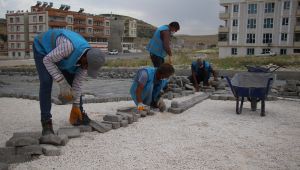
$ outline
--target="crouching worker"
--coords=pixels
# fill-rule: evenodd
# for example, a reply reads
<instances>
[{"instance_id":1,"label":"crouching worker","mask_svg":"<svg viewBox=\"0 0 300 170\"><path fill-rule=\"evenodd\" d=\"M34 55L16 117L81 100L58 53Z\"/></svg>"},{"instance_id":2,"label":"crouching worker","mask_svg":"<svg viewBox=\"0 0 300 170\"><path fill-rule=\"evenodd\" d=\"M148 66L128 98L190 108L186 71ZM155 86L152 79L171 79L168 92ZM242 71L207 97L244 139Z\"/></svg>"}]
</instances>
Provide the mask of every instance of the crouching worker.
<instances>
[{"instance_id":1,"label":"crouching worker","mask_svg":"<svg viewBox=\"0 0 300 170\"><path fill-rule=\"evenodd\" d=\"M201 59L197 59L197 61L193 61L191 65L191 69L192 75L188 77L190 81L193 85L198 93L199 89L199 85L202 81L204 86L209 86L209 82L208 82L210 78L211 74L212 73L214 77L215 82L216 81L218 80L217 77L216 71L213 69L209 62L206 61Z\"/></svg>"},{"instance_id":2,"label":"crouching worker","mask_svg":"<svg viewBox=\"0 0 300 170\"><path fill-rule=\"evenodd\" d=\"M165 103L163 101L161 97L161 93L162 89L166 86L168 81L167 78L174 74L174 70L173 66L167 63L162 63L158 68L150 67L143 68L139 70L138 71L130 90L131 96L136 105L138 110L145 110L145 107L148 106L152 107L157 108L162 112L166 109Z\"/></svg>"},{"instance_id":3,"label":"crouching worker","mask_svg":"<svg viewBox=\"0 0 300 170\"><path fill-rule=\"evenodd\" d=\"M39 94L41 115L42 131L43 135L53 134L51 107L51 95L53 80L59 85L60 91L59 95L62 100L73 103L70 115L69 122L74 125L88 124L90 120L84 111L82 105L81 87L83 79L88 75L93 78L97 78L97 73L105 61L105 56L99 49L91 48L87 41L80 35L72 31L60 29L53 29L43 33L35 37L33 46L34 54L34 58L40 82L40 87Z\"/></svg>"}]
</instances>

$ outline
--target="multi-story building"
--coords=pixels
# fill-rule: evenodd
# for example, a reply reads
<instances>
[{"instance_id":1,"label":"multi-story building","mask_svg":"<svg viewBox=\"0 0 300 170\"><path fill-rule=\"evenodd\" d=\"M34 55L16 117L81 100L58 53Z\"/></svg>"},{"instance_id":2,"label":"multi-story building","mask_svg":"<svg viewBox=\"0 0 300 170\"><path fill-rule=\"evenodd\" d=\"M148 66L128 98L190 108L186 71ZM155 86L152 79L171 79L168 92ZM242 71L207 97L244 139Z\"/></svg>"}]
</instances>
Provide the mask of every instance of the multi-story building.
<instances>
[{"instance_id":1,"label":"multi-story building","mask_svg":"<svg viewBox=\"0 0 300 170\"><path fill-rule=\"evenodd\" d=\"M127 19L124 23L124 33L122 39L122 48L123 52L126 51L132 51L136 50L134 41L137 36L137 21L132 19Z\"/></svg>"},{"instance_id":2,"label":"multi-story building","mask_svg":"<svg viewBox=\"0 0 300 170\"><path fill-rule=\"evenodd\" d=\"M218 42L219 50L219 57L236 56L247 56L260 55L270 52L283 55L295 55L300 54L300 0L220 0L220 5L224 7L225 11L219 13L219 18L224 21L224 25L219 27L219 38Z\"/></svg>"},{"instance_id":3,"label":"multi-story building","mask_svg":"<svg viewBox=\"0 0 300 170\"><path fill-rule=\"evenodd\" d=\"M8 21L7 27L9 35L8 42L9 46L8 51L10 57L12 58L16 57L21 58L28 56L32 57L33 55L32 48L33 40L36 35L49 29L67 29L72 30L80 34L89 42L92 47L100 48L102 51L107 52L108 50L108 39L110 35L110 20L102 16L98 16L86 13L84 13L82 8L78 11L69 11L70 6L66 5L61 5L59 9L53 8L53 3L49 3L45 2L42 3L38 1L36 5L31 7L31 12L10 12L5 15ZM19 46L15 43L22 43L18 49L14 48ZM19 39L16 39L16 35L20 34ZM20 56L18 51L16 55L16 50L20 50ZM17 20L16 16L18 16L19 19ZM16 29L19 28L19 31Z\"/></svg>"},{"instance_id":4,"label":"multi-story building","mask_svg":"<svg viewBox=\"0 0 300 170\"><path fill-rule=\"evenodd\" d=\"M7 55L7 26L6 19L0 18L0 56L2 55L4 55L2 56Z\"/></svg>"}]
</instances>

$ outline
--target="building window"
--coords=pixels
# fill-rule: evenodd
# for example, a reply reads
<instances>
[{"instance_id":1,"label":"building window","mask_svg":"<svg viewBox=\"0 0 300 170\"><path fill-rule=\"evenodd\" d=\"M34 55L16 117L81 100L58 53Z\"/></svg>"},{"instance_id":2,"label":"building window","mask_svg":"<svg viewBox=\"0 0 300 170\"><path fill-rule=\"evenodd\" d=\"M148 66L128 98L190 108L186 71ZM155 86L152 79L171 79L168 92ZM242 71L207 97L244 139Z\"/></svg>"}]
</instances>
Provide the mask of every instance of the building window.
<instances>
[{"instance_id":1,"label":"building window","mask_svg":"<svg viewBox=\"0 0 300 170\"><path fill-rule=\"evenodd\" d=\"M231 48L231 54L233 55L237 55L237 48Z\"/></svg>"},{"instance_id":2,"label":"building window","mask_svg":"<svg viewBox=\"0 0 300 170\"><path fill-rule=\"evenodd\" d=\"M232 41L237 41L237 34L232 34Z\"/></svg>"},{"instance_id":3,"label":"building window","mask_svg":"<svg viewBox=\"0 0 300 170\"><path fill-rule=\"evenodd\" d=\"M19 32L20 30L20 26L16 26L16 31Z\"/></svg>"},{"instance_id":4,"label":"building window","mask_svg":"<svg viewBox=\"0 0 300 170\"><path fill-rule=\"evenodd\" d=\"M71 17L67 17L67 22L71 24L73 23L73 18Z\"/></svg>"},{"instance_id":5,"label":"building window","mask_svg":"<svg viewBox=\"0 0 300 170\"><path fill-rule=\"evenodd\" d=\"M110 30L105 30L105 34L108 35L110 35Z\"/></svg>"},{"instance_id":6,"label":"building window","mask_svg":"<svg viewBox=\"0 0 300 170\"><path fill-rule=\"evenodd\" d=\"M92 33L92 28L88 28L88 33Z\"/></svg>"},{"instance_id":7,"label":"building window","mask_svg":"<svg viewBox=\"0 0 300 170\"><path fill-rule=\"evenodd\" d=\"M220 33L218 36L218 41L224 42L228 41L229 37L229 35L225 33Z\"/></svg>"},{"instance_id":8,"label":"building window","mask_svg":"<svg viewBox=\"0 0 300 170\"><path fill-rule=\"evenodd\" d=\"M21 47L20 43L17 43L17 48L21 48Z\"/></svg>"},{"instance_id":9,"label":"building window","mask_svg":"<svg viewBox=\"0 0 300 170\"><path fill-rule=\"evenodd\" d=\"M105 22L105 26L110 26L110 23L109 22Z\"/></svg>"},{"instance_id":10,"label":"building window","mask_svg":"<svg viewBox=\"0 0 300 170\"><path fill-rule=\"evenodd\" d=\"M257 4L248 4L248 14L256 14L257 12Z\"/></svg>"},{"instance_id":11,"label":"building window","mask_svg":"<svg viewBox=\"0 0 300 170\"><path fill-rule=\"evenodd\" d=\"M73 27L71 26L66 26L66 29L71 30L73 30Z\"/></svg>"},{"instance_id":12,"label":"building window","mask_svg":"<svg viewBox=\"0 0 300 170\"><path fill-rule=\"evenodd\" d=\"M270 52L270 49L266 48L268 49L262 49L262 54L265 54Z\"/></svg>"},{"instance_id":13,"label":"building window","mask_svg":"<svg viewBox=\"0 0 300 170\"><path fill-rule=\"evenodd\" d=\"M289 10L290 8L290 1L284 1L284 10Z\"/></svg>"},{"instance_id":14,"label":"building window","mask_svg":"<svg viewBox=\"0 0 300 170\"><path fill-rule=\"evenodd\" d=\"M42 32L43 30L43 25L39 25L39 32Z\"/></svg>"},{"instance_id":15,"label":"building window","mask_svg":"<svg viewBox=\"0 0 300 170\"><path fill-rule=\"evenodd\" d=\"M286 55L287 53L287 49L280 49L280 54L282 55Z\"/></svg>"},{"instance_id":16,"label":"building window","mask_svg":"<svg viewBox=\"0 0 300 170\"><path fill-rule=\"evenodd\" d=\"M21 52L18 52L18 56L20 57L21 56Z\"/></svg>"},{"instance_id":17,"label":"building window","mask_svg":"<svg viewBox=\"0 0 300 170\"><path fill-rule=\"evenodd\" d=\"M37 26L33 26L33 32L37 32Z\"/></svg>"},{"instance_id":18,"label":"building window","mask_svg":"<svg viewBox=\"0 0 300 170\"><path fill-rule=\"evenodd\" d=\"M20 40L20 35L18 33L16 36L16 40Z\"/></svg>"},{"instance_id":19,"label":"building window","mask_svg":"<svg viewBox=\"0 0 300 170\"><path fill-rule=\"evenodd\" d=\"M256 28L256 19L248 19L247 28Z\"/></svg>"},{"instance_id":20,"label":"building window","mask_svg":"<svg viewBox=\"0 0 300 170\"><path fill-rule=\"evenodd\" d=\"M294 53L300 53L300 49L294 49Z\"/></svg>"},{"instance_id":21,"label":"building window","mask_svg":"<svg viewBox=\"0 0 300 170\"><path fill-rule=\"evenodd\" d=\"M14 40L14 35L10 35L10 39L13 40Z\"/></svg>"},{"instance_id":22,"label":"building window","mask_svg":"<svg viewBox=\"0 0 300 170\"><path fill-rule=\"evenodd\" d=\"M237 27L238 25L238 20L237 19L233 19L233 24L232 25L233 27Z\"/></svg>"},{"instance_id":23,"label":"building window","mask_svg":"<svg viewBox=\"0 0 300 170\"><path fill-rule=\"evenodd\" d=\"M35 16L33 16L33 22L37 22L37 17Z\"/></svg>"},{"instance_id":24,"label":"building window","mask_svg":"<svg viewBox=\"0 0 300 170\"><path fill-rule=\"evenodd\" d=\"M239 13L239 5L237 4L236 3L233 7L233 12L237 13L238 11Z\"/></svg>"},{"instance_id":25,"label":"building window","mask_svg":"<svg viewBox=\"0 0 300 170\"><path fill-rule=\"evenodd\" d=\"M43 22L43 16L39 16L39 22Z\"/></svg>"},{"instance_id":26,"label":"building window","mask_svg":"<svg viewBox=\"0 0 300 170\"><path fill-rule=\"evenodd\" d=\"M247 55L254 55L254 51L255 52L254 48L247 48Z\"/></svg>"},{"instance_id":27,"label":"building window","mask_svg":"<svg viewBox=\"0 0 300 170\"><path fill-rule=\"evenodd\" d=\"M16 17L16 23L19 23L20 22L20 18L18 17Z\"/></svg>"},{"instance_id":28,"label":"building window","mask_svg":"<svg viewBox=\"0 0 300 170\"><path fill-rule=\"evenodd\" d=\"M267 44L272 43L272 34L270 33L267 33L263 34L263 43L266 43L264 44L268 43Z\"/></svg>"},{"instance_id":29,"label":"building window","mask_svg":"<svg viewBox=\"0 0 300 170\"><path fill-rule=\"evenodd\" d=\"M15 47L14 43L11 43L11 48L14 49Z\"/></svg>"},{"instance_id":30,"label":"building window","mask_svg":"<svg viewBox=\"0 0 300 170\"><path fill-rule=\"evenodd\" d=\"M287 41L287 33L281 33L281 41Z\"/></svg>"},{"instance_id":31,"label":"building window","mask_svg":"<svg viewBox=\"0 0 300 170\"><path fill-rule=\"evenodd\" d=\"M12 52L12 56L15 57L15 52Z\"/></svg>"},{"instance_id":32,"label":"building window","mask_svg":"<svg viewBox=\"0 0 300 170\"><path fill-rule=\"evenodd\" d=\"M13 18L10 18L10 23L13 23L14 22Z\"/></svg>"},{"instance_id":33,"label":"building window","mask_svg":"<svg viewBox=\"0 0 300 170\"><path fill-rule=\"evenodd\" d=\"M247 34L247 38L246 43L255 43L255 34Z\"/></svg>"},{"instance_id":34,"label":"building window","mask_svg":"<svg viewBox=\"0 0 300 170\"><path fill-rule=\"evenodd\" d=\"M300 33L295 33L294 36L294 41L296 42L300 42Z\"/></svg>"},{"instance_id":35,"label":"building window","mask_svg":"<svg viewBox=\"0 0 300 170\"><path fill-rule=\"evenodd\" d=\"M273 13L274 11L274 9L275 3L265 3L265 13Z\"/></svg>"},{"instance_id":36,"label":"building window","mask_svg":"<svg viewBox=\"0 0 300 170\"><path fill-rule=\"evenodd\" d=\"M273 28L273 18L265 18L264 21L264 28Z\"/></svg>"},{"instance_id":37,"label":"building window","mask_svg":"<svg viewBox=\"0 0 300 170\"><path fill-rule=\"evenodd\" d=\"M282 18L282 25L288 25L289 23L289 18Z\"/></svg>"},{"instance_id":38,"label":"building window","mask_svg":"<svg viewBox=\"0 0 300 170\"><path fill-rule=\"evenodd\" d=\"M92 25L93 24L92 19L88 19L88 25Z\"/></svg>"}]
</instances>

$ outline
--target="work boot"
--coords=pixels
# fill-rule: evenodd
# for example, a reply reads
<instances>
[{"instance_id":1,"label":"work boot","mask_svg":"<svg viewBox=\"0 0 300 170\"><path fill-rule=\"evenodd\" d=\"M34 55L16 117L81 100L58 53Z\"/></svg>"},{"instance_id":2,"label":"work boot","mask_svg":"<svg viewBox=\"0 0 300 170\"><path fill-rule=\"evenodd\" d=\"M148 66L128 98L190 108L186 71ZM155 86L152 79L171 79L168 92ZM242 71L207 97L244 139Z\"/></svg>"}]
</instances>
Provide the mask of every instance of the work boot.
<instances>
[{"instance_id":1,"label":"work boot","mask_svg":"<svg viewBox=\"0 0 300 170\"><path fill-rule=\"evenodd\" d=\"M54 134L53 125L52 126L52 121L50 118L49 120L43 121L42 122L42 134L43 136L51 134Z\"/></svg>"}]
</instances>

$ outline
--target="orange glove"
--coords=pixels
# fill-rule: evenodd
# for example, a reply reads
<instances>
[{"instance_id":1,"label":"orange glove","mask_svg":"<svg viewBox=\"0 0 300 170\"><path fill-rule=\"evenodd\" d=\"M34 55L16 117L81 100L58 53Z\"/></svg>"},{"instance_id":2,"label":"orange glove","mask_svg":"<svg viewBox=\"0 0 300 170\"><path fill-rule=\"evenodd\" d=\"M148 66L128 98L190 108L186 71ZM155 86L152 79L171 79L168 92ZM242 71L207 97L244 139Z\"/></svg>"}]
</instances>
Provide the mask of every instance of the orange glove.
<instances>
[{"instance_id":1,"label":"orange glove","mask_svg":"<svg viewBox=\"0 0 300 170\"><path fill-rule=\"evenodd\" d=\"M144 111L145 109L145 105L142 103L138 103L137 110L140 111Z\"/></svg>"},{"instance_id":2,"label":"orange glove","mask_svg":"<svg viewBox=\"0 0 300 170\"><path fill-rule=\"evenodd\" d=\"M72 108L70 115L69 122L73 125L77 124L79 120L80 123L82 120L82 113L79 107L75 105L73 105Z\"/></svg>"}]
</instances>

